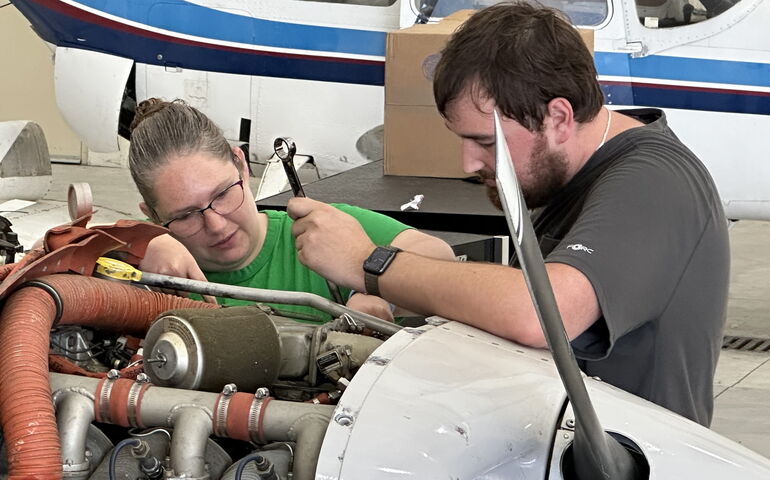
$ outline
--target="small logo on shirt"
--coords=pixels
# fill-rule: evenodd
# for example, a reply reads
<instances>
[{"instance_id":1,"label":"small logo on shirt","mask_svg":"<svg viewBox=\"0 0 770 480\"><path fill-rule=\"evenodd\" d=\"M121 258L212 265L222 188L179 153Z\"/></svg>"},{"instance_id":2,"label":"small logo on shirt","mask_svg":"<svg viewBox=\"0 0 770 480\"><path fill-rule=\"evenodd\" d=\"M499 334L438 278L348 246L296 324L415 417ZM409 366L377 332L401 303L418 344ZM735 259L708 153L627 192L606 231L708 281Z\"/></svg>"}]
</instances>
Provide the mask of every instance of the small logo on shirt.
<instances>
[{"instance_id":1,"label":"small logo on shirt","mask_svg":"<svg viewBox=\"0 0 770 480\"><path fill-rule=\"evenodd\" d=\"M583 251L591 255L594 251L594 249L590 248L578 243L579 244L571 244L565 247L574 251Z\"/></svg>"}]
</instances>

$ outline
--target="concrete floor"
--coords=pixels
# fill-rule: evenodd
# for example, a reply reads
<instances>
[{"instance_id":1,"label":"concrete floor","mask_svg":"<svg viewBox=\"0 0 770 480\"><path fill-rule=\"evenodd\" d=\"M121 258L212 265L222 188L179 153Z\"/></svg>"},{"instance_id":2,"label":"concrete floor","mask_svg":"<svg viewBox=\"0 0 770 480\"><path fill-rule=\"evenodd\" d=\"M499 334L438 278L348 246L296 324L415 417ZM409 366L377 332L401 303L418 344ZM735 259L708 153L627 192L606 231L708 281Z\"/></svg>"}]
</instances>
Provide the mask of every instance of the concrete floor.
<instances>
[{"instance_id":1,"label":"concrete floor","mask_svg":"<svg viewBox=\"0 0 770 480\"><path fill-rule=\"evenodd\" d=\"M770 353L758 353L728 350L723 350L716 373L715 384L716 407L712 429L765 456L770 458L770 433ZM68 221L66 211L67 187L74 182L88 182L92 189L96 210L95 221L109 223L121 218L143 218L138 206L140 198L126 169L55 164L53 183L43 202L22 212L4 214L15 223L14 230L19 233L22 242L26 247L47 228ZM770 338L770 222L737 222L730 232L732 256L731 286L726 335ZM259 179L251 179L255 191Z\"/></svg>"},{"instance_id":2,"label":"concrete floor","mask_svg":"<svg viewBox=\"0 0 770 480\"><path fill-rule=\"evenodd\" d=\"M718 366L715 381L715 415L711 428L765 456L770 457L770 370L770 353L757 353L729 350L723 350ZM770 248L770 222L743 222L736 223L730 232L731 248L731 280L726 335L770 338Z\"/></svg>"}]
</instances>

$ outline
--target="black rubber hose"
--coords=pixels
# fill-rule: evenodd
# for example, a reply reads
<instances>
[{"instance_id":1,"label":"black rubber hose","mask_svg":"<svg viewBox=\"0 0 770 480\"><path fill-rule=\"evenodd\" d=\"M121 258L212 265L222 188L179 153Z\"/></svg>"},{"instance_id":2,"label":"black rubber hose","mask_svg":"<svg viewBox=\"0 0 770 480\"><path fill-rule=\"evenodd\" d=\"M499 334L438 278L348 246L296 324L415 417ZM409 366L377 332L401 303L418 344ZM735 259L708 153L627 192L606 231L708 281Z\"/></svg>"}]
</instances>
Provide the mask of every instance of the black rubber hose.
<instances>
[{"instance_id":1,"label":"black rubber hose","mask_svg":"<svg viewBox=\"0 0 770 480\"><path fill-rule=\"evenodd\" d=\"M122 449L129 445L136 446L140 446L140 440L135 438L128 438L119 442L114 448L111 453L109 461L109 466L108 470L109 480L117 480L115 472L115 465L119 454Z\"/></svg>"},{"instance_id":2,"label":"black rubber hose","mask_svg":"<svg viewBox=\"0 0 770 480\"><path fill-rule=\"evenodd\" d=\"M236 470L234 480L242 480L242 475L246 465L253 460L257 466L257 476L261 478L275 478L274 474L270 475L267 477L260 473L261 469L265 473L264 470L272 470L270 461L259 454L250 454L241 460Z\"/></svg>"}]
</instances>

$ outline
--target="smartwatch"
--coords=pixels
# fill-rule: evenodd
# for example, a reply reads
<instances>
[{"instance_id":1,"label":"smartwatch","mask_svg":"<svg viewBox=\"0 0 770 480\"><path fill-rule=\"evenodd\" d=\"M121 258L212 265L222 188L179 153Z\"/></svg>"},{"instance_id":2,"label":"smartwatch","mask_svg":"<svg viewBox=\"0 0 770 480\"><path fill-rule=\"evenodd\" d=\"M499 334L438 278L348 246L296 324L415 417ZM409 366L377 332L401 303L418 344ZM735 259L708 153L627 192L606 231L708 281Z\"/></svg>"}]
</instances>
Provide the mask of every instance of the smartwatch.
<instances>
[{"instance_id":1,"label":"smartwatch","mask_svg":"<svg viewBox=\"0 0 770 480\"><path fill-rule=\"evenodd\" d=\"M364 277L366 294L371 295L380 296L380 293L378 284L379 276L383 274L392 262L398 252L403 250L392 246L377 246L367 259L363 262Z\"/></svg>"}]
</instances>

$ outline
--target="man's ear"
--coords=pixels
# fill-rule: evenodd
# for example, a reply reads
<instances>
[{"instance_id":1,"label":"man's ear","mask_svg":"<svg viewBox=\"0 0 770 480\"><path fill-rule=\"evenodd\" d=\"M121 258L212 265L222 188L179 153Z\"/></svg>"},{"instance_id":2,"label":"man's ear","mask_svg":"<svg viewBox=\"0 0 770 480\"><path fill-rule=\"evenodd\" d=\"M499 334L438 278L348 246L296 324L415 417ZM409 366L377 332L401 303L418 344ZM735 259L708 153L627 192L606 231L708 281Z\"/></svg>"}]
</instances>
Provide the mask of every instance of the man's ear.
<instances>
[{"instance_id":1,"label":"man's ear","mask_svg":"<svg viewBox=\"0 0 770 480\"><path fill-rule=\"evenodd\" d=\"M158 223L159 220L156 217L153 210L144 202L140 202L139 207L143 214L148 218L155 223Z\"/></svg>"},{"instance_id":2,"label":"man's ear","mask_svg":"<svg viewBox=\"0 0 770 480\"><path fill-rule=\"evenodd\" d=\"M249 179L249 171L245 153L241 148L237 146L233 146L232 149L234 155L238 160L238 164L236 165L240 172L243 179Z\"/></svg>"},{"instance_id":3,"label":"man's ear","mask_svg":"<svg viewBox=\"0 0 770 480\"><path fill-rule=\"evenodd\" d=\"M556 144L560 144L565 142L571 138L574 133L575 123L574 118L574 114L571 103L566 99L562 97L557 97L548 102L546 109L546 116L544 120L544 126L546 130L550 130L551 137Z\"/></svg>"}]
</instances>

